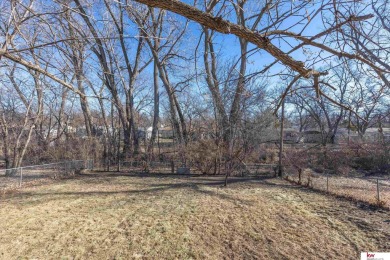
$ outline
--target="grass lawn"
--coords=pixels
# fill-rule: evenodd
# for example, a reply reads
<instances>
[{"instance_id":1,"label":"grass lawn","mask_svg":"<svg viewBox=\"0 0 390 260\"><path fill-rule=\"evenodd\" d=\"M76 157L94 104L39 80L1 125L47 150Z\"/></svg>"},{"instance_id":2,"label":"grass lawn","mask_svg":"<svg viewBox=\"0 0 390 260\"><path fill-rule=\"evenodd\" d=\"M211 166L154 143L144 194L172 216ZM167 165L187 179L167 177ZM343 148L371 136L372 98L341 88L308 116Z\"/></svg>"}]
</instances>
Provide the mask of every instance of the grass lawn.
<instances>
[{"instance_id":1,"label":"grass lawn","mask_svg":"<svg viewBox=\"0 0 390 260\"><path fill-rule=\"evenodd\" d=\"M390 212L386 210L371 210L348 201L343 201L292 185L282 180L266 178L249 179L233 178L227 188L222 187L223 177L201 177L134 175L101 173L80 176L74 179L62 180L47 184L25 188L13 194L7 194L0 198L0 259L129 259L133 258L162 259L221 259L226 258L317 259L360 259L360 251L390 251Z\"/></svg>"}]
</instances>

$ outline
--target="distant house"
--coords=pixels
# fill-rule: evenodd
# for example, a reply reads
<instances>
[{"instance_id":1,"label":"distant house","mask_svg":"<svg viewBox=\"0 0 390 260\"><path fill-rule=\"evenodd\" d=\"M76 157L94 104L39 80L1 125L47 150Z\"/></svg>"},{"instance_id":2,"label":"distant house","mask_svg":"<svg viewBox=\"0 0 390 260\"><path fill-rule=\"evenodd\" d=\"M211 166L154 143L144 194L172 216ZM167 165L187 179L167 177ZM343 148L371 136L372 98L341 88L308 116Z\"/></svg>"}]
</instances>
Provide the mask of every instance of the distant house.
<instances>
[{"instance_id":1,"label":"distant house","mask_svg":"<svg viewBox=\"0 0 390 260\"><path fill-rule=\"evenodd\" d=\"M364 140L370 142L374 142L381 141L383 137L384 142L385 141L390 141L390 128L384 128L380 129L376 127L371 127L373 128L367 128L363 136Z\"/></svg>"},{"instance_id":2,"label":"distant house","mask_svg":"<svg viewBox=\"0 0 390 260\"><path fill-rule=\"evenodd\" d=\"M294 128L285 128L283 132L283 138L286 143L320 143L322 140L322 136L321 131L315 129L311 129L301 132Z\"/></svg>"},{"instance_id":3,"label":"distant house","mask_svg":"<svg viewBox=\"0 0 390 260\"><path fill-rule=\"evenodd\" d=\"M205 129L199 129L196 131L192 131L190 134L190 136L193 141L198 140L200 140L211 139L215 137L215 133L211 130Z\"/></svg>"},{"instance_id":4,"label":"distant house","mask_svg":"<svg viewBox=\"0 0 390 260\"><path fill-rule=\"evenodd\" d=\"M170 127L165 127L164 125L160 125L162 126L158 129L158 134L157 134L159 138L170 139L172 139L174 136L174 132L172 128ZM152 131L153 129L154 128L151 127L147 128L143 135L148 139L150 139L152 135Z\"/></svg>"},{"instance_id":5,"label":"distant house","mask_svg":"<svg viewBox=\"0 0 390 260\"><path fill-rule=\"evenodd\" d=\"M85 137L87 136L87 131L85 126L81 127L77 127L76 131L75 133L77 137L82 137L80 138Z\"/></svg>"},{"instance_id":6,"label":"distant house","mask_svg":"<svg viewBox=\"0 0 390 260\"><path fill-rule=\"evenodd\" d=\"M284 142L289 143L298 143L302 141L302 135L297 129L291 128L285 128L283 131L283 138Z\"/></svg>"},{"instance_id":7,"label":"distant house","mask_svg":"<svg viewBox=\"0 0 390 260\"><path fill-rule=\"evenodd\" d=\"M335 138L335 144L345 144L349 142L377 142L383 140L390 143L390 128L382 128L382 132L380 132L380 129L376 127L370 127L372 128L367 128L364 135L360 136L358 132L347 128L339 128L336 133ZM310 129L300 132L294 128L285 128L284 131L283 138L286 143L321 143L322 141L323 135L321 131L317 129ZM330 142L330 140L327 141Z\"/></svg>"},{"instance_id":8,"label":"distant house","mask_svg":"<svg viewBox=\"0 0 390 260\"><path fill-rule=\"evenodd\" d=\"M321 143L322 141L322 135L321 131L313 129L309 130L307 130L303 132L301 138L302 142L307 143Z\"/></svg>"},{"instance_id":9,"label":"distant house","mask_svg":"<svg viewBox=\"0 0 390 260\"><path fill-rule=\"evenodd\" d=\"M349 142L348 141L348 140L352 142L376 142L382 140L382 136L384 141L389 142L390 142L390 128L382 128L382 133L381 133L379 128L375 127L369 127L371 128L367 128L363 136L359 135L360 134L356 131L349 130L346 128L340 128L337 133L336 136L336 143L340 144Z\"/></svg>"},{"instance_id":10,"label":"distant house","mask_svg":"<svg viewBox=\"0 0 390 260\"><path fill-rule=\"evenodd\" d=\"M354 131L347 128L339 128L336 134L335 139L335 143L340 144L344 144L348 143L348 141L354 142L358 142L360 139L360 137L357 131Z\"/></svg>"},{"instance_id":11,"label":"distant house","mask_svg":"<svg viewBox=\"0 0 390 260\"><path fill-rule=\"evenodd\" d=\"M43 136L49 138L57 137L58 132L57 128L47 128L45 127L41 130L43 130Z\"/></svg>"},{"instance_id":12,"label":"distant house","mask_svg":"<svg viewBox=\"0 0 390 260\"><path fill-rule=\"evenodd\" d=\"M75 134L77 130L77 128L75 127L73 127L69 125L68 124L65 128L65 132L68 134Z\"/></svg>"},{"instance_id":13,"label":"distant house","mask_svg":"<svg viewBox=\"0 0 390 260\"><path fill-rule=\"evenodd\" d=\"M382 128L383 132L384 141L389 142L390 142L390 128Z\"/></svg>"},{"instance_id":14,"label":"distant house","mask_svg":"<svg viewBox=\"0 0 390 260\"><path fill-rule=\"evenodd\" d=\"M170 127L161 127L163 128L159 129L159 136L160 138L171 139L174 137L174 132L172 128Z\"/></svg>"},{"instance_id":15,"label":"distant house","mask_svg":"<svg viewBox=\"0 0 390 260\"><path fill-rule=\"evenodd\" d=\"M141 139L145 139L146 137L146 131L139 129L137 131L137 137Z\"/></svg>"},{"instance_id":16,"label":"distant house","mask_svg":"<svg viewBox=\"0 0 390 260\"><path fill-rule=\"evenodd\" d=\"M94 135L98 137L103 136L106 131L105 127L103 126L93 126L92 132L93 130Z\"/></svg>"},{"instance_id":17,"label":"distant house","mask_svg":"<svg viewBox=\"0 0 390 260\"><path fill-rule=\"evenodd\" d=\"M145 135L146 139L151 139L153 127L148 127L145 132Z\"/></svg>"}]
</instances>

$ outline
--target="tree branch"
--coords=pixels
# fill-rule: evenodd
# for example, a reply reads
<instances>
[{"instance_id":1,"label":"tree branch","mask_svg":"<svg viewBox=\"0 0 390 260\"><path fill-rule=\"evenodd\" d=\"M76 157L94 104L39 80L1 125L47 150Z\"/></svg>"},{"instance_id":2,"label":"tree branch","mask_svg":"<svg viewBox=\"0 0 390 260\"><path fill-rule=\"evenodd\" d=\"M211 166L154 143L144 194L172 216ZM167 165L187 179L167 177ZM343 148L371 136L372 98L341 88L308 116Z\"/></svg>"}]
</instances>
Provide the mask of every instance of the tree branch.
<instances>
[{"instance_id":1,"label":"tree branch","mask_svg":"<svg viewBox=\"0 0 390 260\"><path fill-rule=\"evenodd\" d=\"M225 20L220 17L215 17L196 8L176 0L161 0L157 1L153 0L134 0L137 2L145 4L149 6L165 9L181 15L206 27L224 34L233 34L254 44L258 47L266 51L284 64L300 74L300 75L308 79L311 75L319 73L310 69L306 68L303 62L295 60L271 43L267 37L236 24L234 24Z\"/></svg>"}]
</instances>

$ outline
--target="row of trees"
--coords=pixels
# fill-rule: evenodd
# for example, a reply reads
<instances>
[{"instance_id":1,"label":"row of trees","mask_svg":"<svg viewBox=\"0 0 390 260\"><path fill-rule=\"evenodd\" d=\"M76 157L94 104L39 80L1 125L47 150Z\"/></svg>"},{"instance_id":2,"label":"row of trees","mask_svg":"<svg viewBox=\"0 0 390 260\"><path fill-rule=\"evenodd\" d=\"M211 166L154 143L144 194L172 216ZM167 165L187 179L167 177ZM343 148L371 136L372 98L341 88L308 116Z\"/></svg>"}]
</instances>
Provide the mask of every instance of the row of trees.
<instances>
[{"instance_id":1,"label":"row of trees","mask_svg":"<svg viewBox=\"0 0 390 260\"><path fill-rule=\"evenodd\" d=\"M48 151L53 143L57 150L65 146L61 138L67 135L68 141L71 127L85 127L88 142L87 149L96 152L96 146L102 154L115 154L123 158L138 156L150 159L154 156L158 130L162 123L172 126L180 157L183 161L197 147L192 144L194 132L207 132L211 140L213 161L227 162L228 172L235 160L243 161L242 155L256 148L259 143L275 139L276 114L285 98L290 121L299 124L301 130L310 125L316 125L324 134L324 140L334 137L341 123L348 119L348 126L353 126L363 135L367 128L378 122L389 122L389 90L388 73L389 35L388 20L389 4L387 0L344 1L325 0L299 1L269 0L260 1L242 0L229 1L217 0L188 1L166 0L155 1L151 0L69 0L65 1L19 0L7 0L0 3L2 14L0 18L0 133L6 167L19 167L28 150ZM145 144L142 132L149 124L152 128L150 139ZM112 141L123 135L119 153L107 151L118 147ZM98 136L98 130L104 133L104 137Z\"/></svg>"}]
</instances>

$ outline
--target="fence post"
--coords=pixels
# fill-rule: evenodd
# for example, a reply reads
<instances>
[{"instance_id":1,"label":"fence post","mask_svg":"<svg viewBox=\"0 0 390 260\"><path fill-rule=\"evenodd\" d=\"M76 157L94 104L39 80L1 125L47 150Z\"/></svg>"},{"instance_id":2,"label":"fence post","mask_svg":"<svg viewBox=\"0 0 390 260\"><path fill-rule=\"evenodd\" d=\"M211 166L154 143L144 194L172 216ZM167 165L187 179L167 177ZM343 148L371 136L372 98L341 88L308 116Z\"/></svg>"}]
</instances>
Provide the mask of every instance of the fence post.
<instances>
[{"instance_id":1,"label":"fence post","mask_svg":"<svg viewBox=\"0 0 390 260\"><path fill-rule=\"evenodd\" d=\"M22 185L22 181L23 175L22 168L20 168L20 178L19 187L23 186Z\"/></svg>"},{"instance_id":2,"label":"fence post","mask_svg":"<svg viewBox=\"0 0 390 260\"><path fill-rule=\"evenodd\" d=\"M171 173L174 174L175 172L175 167L173 159L171 162Z\"/></svg>"},{"instance_id":3,"label":"fence post","mask_svg":"<svg viewBox=\"0 0 390 260\"><path fill-rule=\"evenodd\" d=\"M378 204L380 201L380 197L379 182L379 178L377 178L377 196Z\"/></svg>"},{"instance_id":4,"label":"fence post","mask_svg":"<svg viewBox=\"0 0 390 260\"><path fill-rule=\"evenodd\" d=\"M327 188L326 189L327 193L329 193L329 177L327 172L326 179L326 184Z\"/></svg>"}]
</instances>

